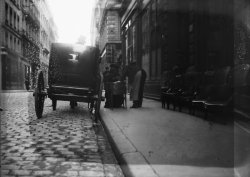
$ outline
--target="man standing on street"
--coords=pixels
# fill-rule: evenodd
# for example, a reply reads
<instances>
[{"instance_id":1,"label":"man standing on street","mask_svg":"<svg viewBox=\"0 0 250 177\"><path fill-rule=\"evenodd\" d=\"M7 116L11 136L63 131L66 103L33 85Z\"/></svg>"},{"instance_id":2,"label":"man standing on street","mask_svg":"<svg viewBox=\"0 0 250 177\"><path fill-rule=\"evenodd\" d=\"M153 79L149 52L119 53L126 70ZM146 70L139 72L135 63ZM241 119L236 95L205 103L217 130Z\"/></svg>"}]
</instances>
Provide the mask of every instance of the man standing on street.
<instances>
[{"instance_id":1,"label":"man standing on street","mask_svg":"<svg viewBox=\"0 0 250 177\"><path fill-rule=\"evenodd\" d=\"M123 78L128 77L128 82L130 94L130 100L133 101L133 106L132 104L131 108L138 108L142 106L143 96L144 86L146 78L146 73L143 69L138 67L136 64L136 62L132 62L126 67L123 76Z\"/></svg>"}]
</instances>

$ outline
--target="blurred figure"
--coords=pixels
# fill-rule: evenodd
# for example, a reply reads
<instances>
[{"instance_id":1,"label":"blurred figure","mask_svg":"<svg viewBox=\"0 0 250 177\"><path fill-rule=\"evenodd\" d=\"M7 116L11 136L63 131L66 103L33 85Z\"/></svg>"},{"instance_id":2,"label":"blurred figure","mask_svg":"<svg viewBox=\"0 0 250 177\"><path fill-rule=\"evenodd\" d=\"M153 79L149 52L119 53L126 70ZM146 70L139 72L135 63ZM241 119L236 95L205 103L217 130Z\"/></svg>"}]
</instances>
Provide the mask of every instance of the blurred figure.
<instances>
[{"instance_id":1,"label":"blurred figure","mask_svg":"<svg viewBox=\"0 0 250 177\"><path fill-rule=\"evenodd\" d=\"M126 67L124 72L123 74L123 78L128 77L129 90L130 94L130 100L133 101L133 106L132 104L131 108L137 108L142 107L143 96L144 86L146 78L146 71L136 65L136 62L132 62Z\"/></svg>"},{"instance_id":2,"label":"blurred figure","mask_svg":"<svg viewBox=\"0 0 250 177\"><path fill-rule=\"evenodd\" d=\"M28 91L30 90L30 82L29 77L26 77L25 80L25 84L27 92Z\"/></svg>"},{"instance_id":3,"label":"blurred figure","mask_svg":"<svg viewBox=\"0 0 250 177\"><path fill-rule=\"evenodd\" d=\"M106 100L104 108L110 108L111 106L111 100L112 99L113 105L112 106L116 108L121 107L121 106L123 102L123 95L113 95L113 96L111 99L111 90L110 88L111 84L115 82L120 81L121 78L119 72L119 66L118 66L115 64L111 64L110 67L110 71L106 72L105 71L104 78L105 92L105 96Z\"/></svg>"},{"instance_id":4,"label":"blurred figure","mask_svg":"<svg viewBox=\"0 0 250 177\"><path fill-rule=\"evenodd\" d=\"M105 70L103 73L103 81L104 83L108 81L105 81L108 79L109 71L109 67L107 66L106 65Z\"/></svg>"}]
</instances>

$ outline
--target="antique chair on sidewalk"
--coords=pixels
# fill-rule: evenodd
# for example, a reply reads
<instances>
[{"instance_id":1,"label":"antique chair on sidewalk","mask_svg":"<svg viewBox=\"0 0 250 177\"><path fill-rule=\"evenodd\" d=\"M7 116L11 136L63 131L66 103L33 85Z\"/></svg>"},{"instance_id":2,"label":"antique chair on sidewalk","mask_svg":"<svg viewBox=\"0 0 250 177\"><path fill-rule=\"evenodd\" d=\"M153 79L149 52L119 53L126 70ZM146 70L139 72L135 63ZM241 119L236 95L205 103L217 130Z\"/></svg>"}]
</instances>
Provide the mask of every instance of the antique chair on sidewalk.
<instances>
[{"instance_id":1,"label":"antique chair on sidewalk","mask_svg":"<svg viewBox=\"0 0 250 177\"><path fill-rule=\"evenodd\" d=\"M191 102L191 112L194 116L195 115L195 111L198 110L204 111L204 106L203 106L205 101L206 101L209 96L210 95L212 94L215 88L214 85L210 84L210 85L201 86L197 91L197 92L194 93L194 97L192 101Z\"/></svg>"},{"instance_id":2,"label":"antique chair on sidewalk","mask_svg":"<svg viewBox=\"0 0 250 177\"><path fill-rule=\"evenodd\" d=\"M197 90L194 94L194 99L192 100L191 107L191 113L194 114L197 109L201 111L204 111L204 103L209 96L211 95L215 88L214 85L216 75L216 71L213 69L209 69L203 73L202 74L202 78L200 84L200 85L197 89Z\"/></svg>"},{"instance_id":3,"label":"antique chair on sidewalk","mask_svg":"<svg viewBox=\"0 0 250 177\"><path fill-rule=\"evenodd\" d=\"M182 111L182 107L184 107L184 106L188 108L190 114L192 111L192 102L195 98L196 94L198 90L198 86L199 82L198 77L199 77L197 72L197 76L193 76L198 78L194 78L193 82L185 83L188 85L185 85L185 86L181 93L176 97L177 101L176 101L179 108L179 111ZM186 80L185 80L185 81L189 82Z\"/></svg>"},{"instance_id":4,"label":"antique chair on sidewalk","mask_svg":"<svg viewBox=\"0 0 250 177\"><path fill-rule=\"evenodd\" d=\"M201 77L201 73L196 71L195 68L196 67L190 66L183 75L183 87L180 91L179 94L177 94L175 98L176 100L177 106L179 107L179 111L182 111L182 108L183 106L188 107L189 111L189 113L191 113L192 103L192 101L195 97L195 93L197 92L198 86L200 83Z\"/></svg>"},{"instance_id":5,"label":"antique chair on sidewalk","mask_svg":"<svg viewBox=\"0 0 250 177\"><path fill-rule=\"evenodd\" d=\"M232 87L228 84L223 84L225 85L220 85L216 86L213 92L206 100L203 104L205 113L205 118L207 118L208 114L208 112L212 112L221 113L222 115L226 115L226 113L232 113L233 99L233 91Z\"/></svg>"},{"instance_id":6,"label":"antique chair on sidewalk","mask_svg":"<svg viewBox=\"0 0 250 177\"><path fill-rule=\"evenodd\" d=\"M161 98L162 108L165 108L166 102L166 98L165 93L166 93L170 90L172 86L173 74L171 71L165 71L163 74L163 80L161 88Z\"/></svg>"},{"instance_id":7,"label":"antique chair on sidewalk","mask_svg":"<svg viewBox=\"0 0 250 177\"><path fill-rule=\"evenodd\" d=\"M208 112L211 111L221 110L223 111L231 105L232 101L232 86L229 82L230 71L230 67L226 66L215 71L212 75L205 72L204 77L205 81L200 89L200 91L196 93L196 98L192 101L192 105L193 113L194 115L195 109L199 108L203 110L205 113L205 118L207 118Z\"/></svg>"},{"instance_id":8,"label":"antique chair on sidewalk","mask_svg":"<svg viewBox=\"0 0 250 177\"><path fill-rule=\"evenodd\" d=\"M177 103L176 96L180 93L182 89L183 79L181 74L174 74L169 87L166 91L162 92L163 104L165 108L165 104L167 104L167 108L168 110L171 103L173 104L173 110L177 109L176 108Z\"/></svg>"},{"instance_id":9,"label":"antique chair on sidewalk","mask_svg":"<svg viewBox=\"0 0 250 177\"><path fill-rule=\"evenodd\" d=\"M204 103L205 117L206 118L207 118L208 112L211 111L220 111L225 115L227 109L228 112L232 108L233 100L233 88L229 81L231 68L230 66L225 66L225 67L218 69L215 73L214 83L214 88L215 88L211 95L210 95Z\"/></svg>"}]
</instances>

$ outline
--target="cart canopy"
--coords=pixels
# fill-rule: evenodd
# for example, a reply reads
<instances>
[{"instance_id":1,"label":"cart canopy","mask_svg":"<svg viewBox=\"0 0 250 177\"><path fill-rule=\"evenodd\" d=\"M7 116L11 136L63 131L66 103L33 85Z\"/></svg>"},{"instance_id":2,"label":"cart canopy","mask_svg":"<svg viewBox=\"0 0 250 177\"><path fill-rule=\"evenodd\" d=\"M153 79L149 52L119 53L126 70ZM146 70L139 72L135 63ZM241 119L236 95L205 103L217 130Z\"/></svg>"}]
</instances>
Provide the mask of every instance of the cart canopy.
<instances>
[{"instance_id":1,"label":"cart canopy","mask_svg":"<svg viewBox=\"0 0 250 177\"><path fill-rule=\"evenodd\" d=\"M59 86L74 87L95 88L98 79L99 67L99 51L96 47L86 46L75 44L53 43L51 47L51 51L49 65L49 86Z\"/></svg>"}]
</instances>

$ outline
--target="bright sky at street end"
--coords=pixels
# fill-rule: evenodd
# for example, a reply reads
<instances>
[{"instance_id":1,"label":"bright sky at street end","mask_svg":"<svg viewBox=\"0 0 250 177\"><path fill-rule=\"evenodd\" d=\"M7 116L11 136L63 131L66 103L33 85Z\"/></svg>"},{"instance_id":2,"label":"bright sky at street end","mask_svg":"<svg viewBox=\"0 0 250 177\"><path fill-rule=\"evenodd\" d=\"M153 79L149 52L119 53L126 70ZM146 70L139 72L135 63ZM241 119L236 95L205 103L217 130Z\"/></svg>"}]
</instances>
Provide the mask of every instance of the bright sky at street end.
<instances>
[{"instance_id":1,"label":"bright sky at street end","mask_svg":"<svg viewBox=\"0 0 250 177\"><path fill-rule=\"evenodd\" d=\"M58 29L58 41L56 42L72 43L76 43L78 40L80 36L82 36L86 37L86 44L90 44L90 29L91 25L92 11L94 3L95 0L47 0L48 3L54 19L56 25Z\"/></svg>"}]
</instances>

